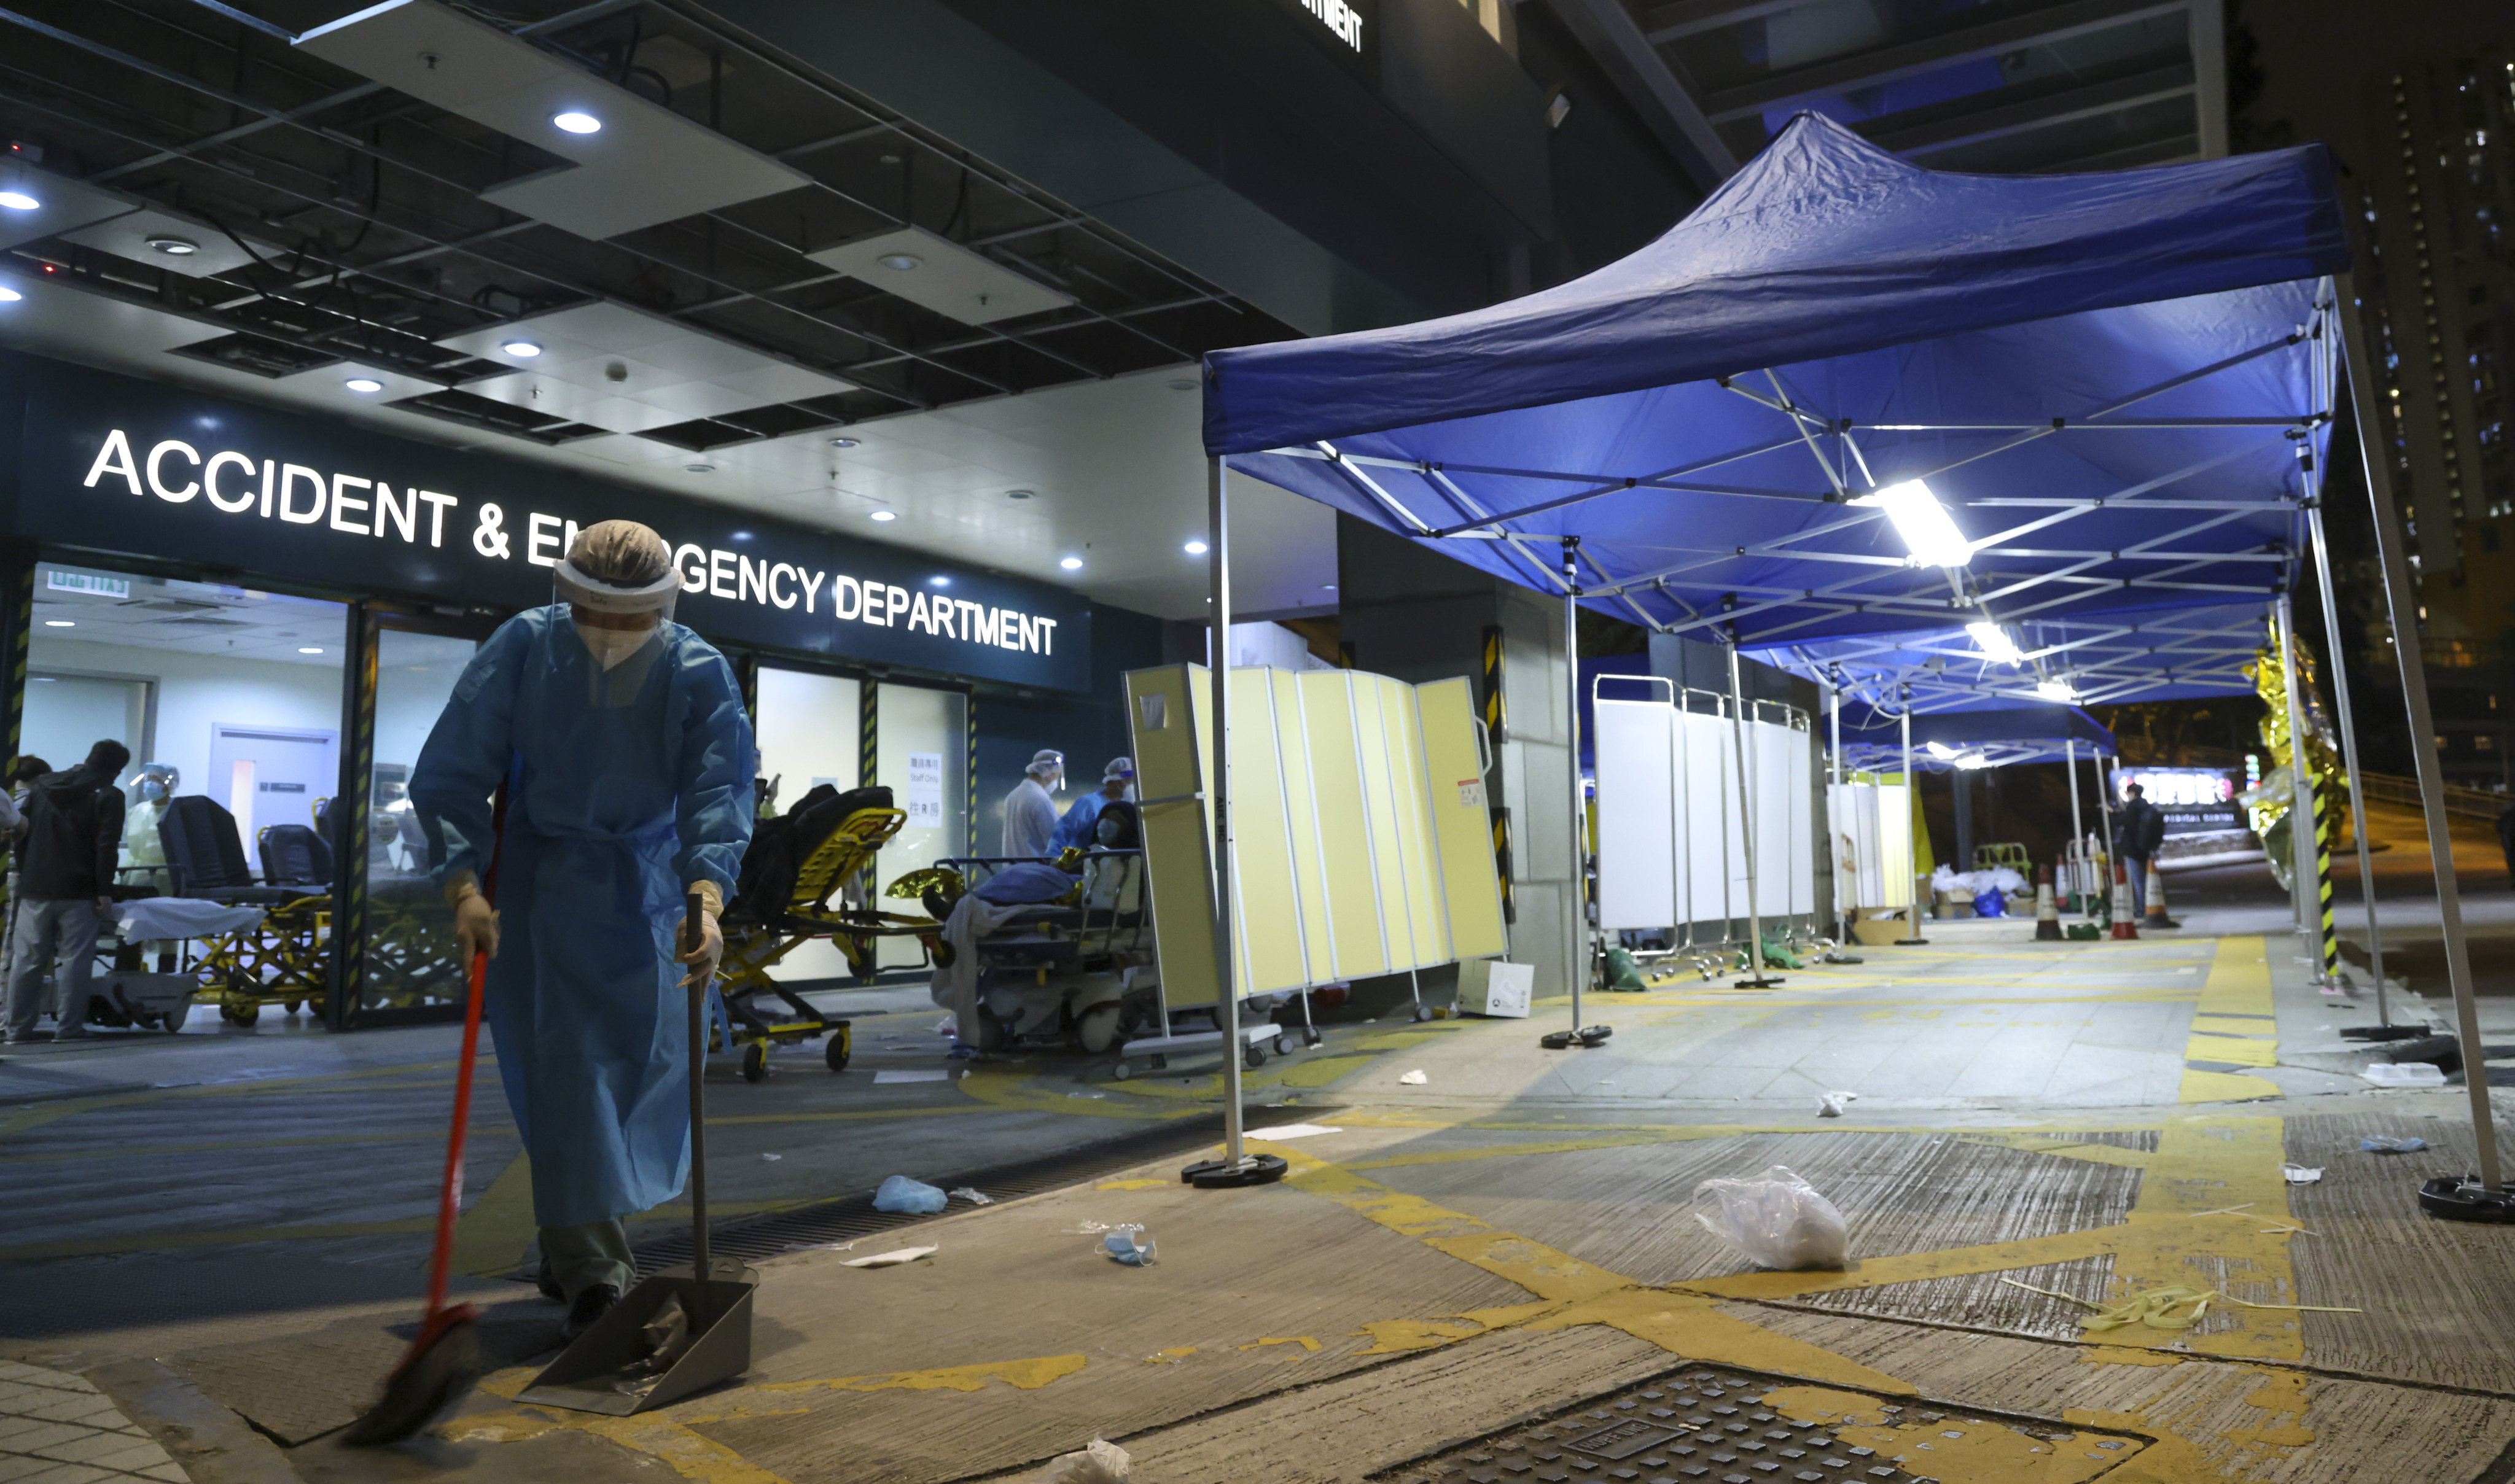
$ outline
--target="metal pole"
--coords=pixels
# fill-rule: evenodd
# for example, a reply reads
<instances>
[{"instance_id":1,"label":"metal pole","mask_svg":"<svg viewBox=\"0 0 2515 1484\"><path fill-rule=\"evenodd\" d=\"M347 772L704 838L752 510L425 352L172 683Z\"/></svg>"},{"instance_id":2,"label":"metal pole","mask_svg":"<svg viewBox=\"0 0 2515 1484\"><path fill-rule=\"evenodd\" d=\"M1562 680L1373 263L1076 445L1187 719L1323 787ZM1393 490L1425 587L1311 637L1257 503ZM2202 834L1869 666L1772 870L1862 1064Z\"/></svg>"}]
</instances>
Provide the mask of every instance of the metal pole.
<instances>
[{"instance_id":1,"label":"metal pole","mask_svg":"<svg viewBox=\"0 0 2515 1484\"><path fill-rule=\"evenodd\" d=\"M1568 939L1572 1030L1576 1035L1582 1028L1582 999L1588 967L1586 879L1586 798L1580 765L1580 688L1578 671L1577 601L1580 591L1577 562L1580 537L1567 535L1561 542L1562 578L1565 585L1563 618L1567 679L1567 764L1570 815L1567 834L1571 848L1568 911L1570 930Z\"/></svg>"},{"instance_id":2,"label":"metal pole","mask_svg":"<svg viewBox=\"0 0 2515 1484\"><path fill-rule=\"evenodd\" d=\"M2080 797L2076 788L2075 738L2065 738L2065 764L2073 826L2072 846L2073 852L2082 850L2084 839ZM2065 862L2072 857L2065 853Z\"/></svg>"},{"instance_id":3,"label":"metal pole","mask_svg":"<svg viewBox=\"0 0 2515 1484\"><path fill-rule=\"evenodd\" d=\"M1842 874L1839 867L1841 834L1833 818L1837 790L1843 781L1841 728L1842 692L1838 685L1828 683L1832 746L1828 768L1829 786L1827 793L1827 849L1830 859L1830 869L1836 892L1835 907L1837 940L1848 947L1852 940L1850 926L1856 915L1856 882L1853 904L1847 906L1841 899Z\"/></svg>"},{"instance_id":4,"label":"metal pole","mask_svg":"<svg viewBox=\"0 0 2515 1484\"><path fill-rule=\"evenodd\" d=\"M1921 893L1918 883L1917 862L1917 832L1914 821L1918 815L1917 781L1915 773L1910 723L1911 690L1908 684L1900 687L1899 694L1902 710L1900 721L1904 786L1906 791L1905 823L1908 839L1906 881L1911 895L1910 904L1911 937L1898 941L1897 946L1919 946L1928 942L1921 934Z\"/></svg>"},{"instance_id":5,"label":"metal pole","mask_svg":"<svg viewBox=\"0 0 2515 1484\"><path fill-rule=\"evenodd\" d=\"M2374 536L2384 575L2387 611L2403 683L2423 813L2435 878L2450 985L2454 999L2482 1182L2490 1192L2501 1190L2500 1166L2451 839L2440 763L2432 746L2433 721L2418 642L2415 595L2411 585L2387 463L2374 433L2377 405L2350 274L2335 276L2337 315L2343 330L2345 362L2374 523Z\"/></svg>"},{"instance_id":6,"label":"metal pole","mask_svg":"<svg viewBox=\"0 0 2515 1484\"><path fill-rule=\"evenodd\" d=\"M1757 776L1752 747L1747 728L1741 661L1734 632L1727 636L1733 705L1733 734L1740 759L1739 787L1742 807L1741 842L1747 876L1747 913L1749 928L1747 978L1737 981L1735 987L1759 988L1780 984L1780 980L1764 977L1754 842L1754 810Z\"/></svg>"},{"instance_id":7,"label":"metal pole","mask_svg":"<svg viewBox=\"0 0 2515 1484\"><path fill-rule=\"evenodd\" d=\"M2319 908L2315 895L2317 847L2313 836L2313 806L2307 763L2305 726L2297 678L2293 612L2289 598L2284 593L2277 601L2277 622L2280 639L2289 738L2292 801L2289 813L2291 844L2291 893L2298 934L2307 941L2316 964L2314 982L2323 980L2316 929Z\"/></svg>"},{"instance_id":8,"label":"metal pole","mask_svg":"<svg viewBox=\"0 0 2515 1484\"><path fill-rule=\"evenodd\" d=\"M1209 458L1210 580L1213 610L1211 690L1213 721L1213 753L1208 787L1212 812L1215 860L1216 982L1219 999L1216 1018L1224 1036L1222 1080L1225 1121L1224 1166L1236 1168L1245 1164L1242 1106L1242 1049L1238 1022L1233 928L1232 836L1229 812L1228 708L1231 605L1227 513L1227 472L1220 458Z\"/></svg>"},{"instance_id":9,"label":"metal pole","mask_svg":"<svg viewBox=\"0 0 2515 1484\"><path fill-rule=\"evenodd\" d=\"M2098 795L2103 850L2102 856L2106 863L2097 886L2097 892L2108 905L2106 914L2109 919L2114 864L2115 843L2110 804L2113 792L2112 783L2091 744L2091 770L2099 784ZM2121 763L2118 751L2114 762Z\"/></svg>"},{"instance_id":10,"label":"metal pole","mask_svg":"<svg viewBox=\"0 0 2515 1484\"><path fill-rule=\"evenodd\" d=\"M2325 611L2328 650L2326 658L2331 672L2359 873L2378 1010L2378 1025L2391 1026L2383 968L2383 954L2372 875L2351 699L2342 659L2343 634L2337 608L2319 494L2307 510L2322 605Z\"/></svg>"}]
</instances>

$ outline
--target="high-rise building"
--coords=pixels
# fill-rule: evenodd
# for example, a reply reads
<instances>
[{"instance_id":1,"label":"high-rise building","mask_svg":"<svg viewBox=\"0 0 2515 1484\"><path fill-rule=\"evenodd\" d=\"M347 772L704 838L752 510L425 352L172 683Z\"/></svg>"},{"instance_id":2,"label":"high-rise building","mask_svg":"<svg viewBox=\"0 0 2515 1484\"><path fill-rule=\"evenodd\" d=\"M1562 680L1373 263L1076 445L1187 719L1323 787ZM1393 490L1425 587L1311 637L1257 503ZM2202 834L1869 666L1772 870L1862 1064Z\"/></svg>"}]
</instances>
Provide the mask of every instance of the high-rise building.
<instances>
[{"instance_id":1,"label":"high-rise building","mask_svg":"<svg viewBox=\"0 0 2515 1484\"><path fill-rule=\"evenodd\" d=\"M2515 347L2515 54L2494 47L2462 55L2423 59L2380 69L2371 80L2368 112L2372 134L2355 178L2362 242L2357 293L2373 353L2378 424L2420 589L2420 648L2428 666L2436 724L2431 744L2453 781L2503 788L2508 777L2510 657L2515 657L2515 591L2505 567L2515 517L2515 455L2507 438L2506 360Z\"/></svg>"}]
</instances>

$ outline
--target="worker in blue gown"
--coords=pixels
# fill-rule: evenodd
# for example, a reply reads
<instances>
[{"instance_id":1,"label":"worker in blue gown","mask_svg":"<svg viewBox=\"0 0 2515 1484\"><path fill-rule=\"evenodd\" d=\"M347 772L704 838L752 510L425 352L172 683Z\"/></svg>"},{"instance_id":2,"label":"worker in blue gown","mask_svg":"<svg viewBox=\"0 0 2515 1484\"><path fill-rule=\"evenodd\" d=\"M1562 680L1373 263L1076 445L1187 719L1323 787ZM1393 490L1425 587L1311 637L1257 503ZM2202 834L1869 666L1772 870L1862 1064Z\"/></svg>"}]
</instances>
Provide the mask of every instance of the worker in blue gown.
<instances>
[{"instance_id":1,"label":"worker in blue gown","mask_svg":"<svg viewBox=\"0 0 2515 1484\"><path fill-rule=\"evenodd\" d=\"M1095 831L1098 818L1107 804L1127 799L1134 779L1134 769L1131 759L1123 756L1111 760L1106 766L1100 788L1077 799L1060 819L1051 837L1049 854L1055 854L1069 847L1091 848L1097 844Z\"/></svg>"},{"instance_id":2,"label":"worker in blue gown","mask_svg":"<svg viewBox=\"0 0 2515 1484\"><path fill-rule=\"evenodd\" d=\"M528 1154L546 1289L570 1305L564 1332L572 1340L613 1304L635 1277L623 1217L660 1205L683 1189L690 1150L686 988L711 983L723 945L717 922L753 830L755 759L752 730L731 667L718 650L670 617L682 584L664 541L648 527L615 519L583 530L554 572L558 600L509 619L472 658L421 754L409 786L467 965L475 950L491 955L485 1001L502 1081ZM696 949L679 950L685 892L703 899L705 932ZM507 785L503 832L493 829L492 796ZM495 911L481 892L494 856Z\"/></svg>"}]
</instances>

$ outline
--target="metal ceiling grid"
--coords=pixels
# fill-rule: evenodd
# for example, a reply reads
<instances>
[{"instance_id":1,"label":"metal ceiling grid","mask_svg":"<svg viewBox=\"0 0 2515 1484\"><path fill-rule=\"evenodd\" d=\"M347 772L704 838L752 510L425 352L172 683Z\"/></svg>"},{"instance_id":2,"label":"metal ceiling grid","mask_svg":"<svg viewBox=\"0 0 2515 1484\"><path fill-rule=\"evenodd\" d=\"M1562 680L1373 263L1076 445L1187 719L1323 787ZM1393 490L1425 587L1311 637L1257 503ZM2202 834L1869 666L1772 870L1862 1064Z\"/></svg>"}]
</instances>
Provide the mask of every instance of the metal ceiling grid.
<instances>
[{"instance_id":1,"label":"metal ceiling grid","mask_svg":"<svg viewBox=\"0 0 2515 1484\"><path fill-rule=\"evenodd\" d=\"M595 241L500 208L487 194L567 165L561 156L309 56L288 40L328 19L312 4L261 0L256 15L200 0L52 0L0 11L20 42L0 53L0 127L42 149L45 168L86 189L106 185L228 249L282 243L210 276L60 238L19 244L18 263L75 285L194 318L218 332L184 352L272 377L350 362L433 387L395 405L553 444L596 435L604 425L515 395L508 366L462 351L470 334L580 304L612 305L676 321L792 374L764 381L769 402L684 396L678 421L636 416L643 434L692 451L1192 360L1215 347L1289 337L1294 332L915 126L676 7L627 0L502 13L464 9L583 72L598 91L624 89L804 179L804 186ZM871 234L913 229L1037 291L1051 308L989 324L973 324L813 261L811 255Z\"/></svg>"}]
</instances>

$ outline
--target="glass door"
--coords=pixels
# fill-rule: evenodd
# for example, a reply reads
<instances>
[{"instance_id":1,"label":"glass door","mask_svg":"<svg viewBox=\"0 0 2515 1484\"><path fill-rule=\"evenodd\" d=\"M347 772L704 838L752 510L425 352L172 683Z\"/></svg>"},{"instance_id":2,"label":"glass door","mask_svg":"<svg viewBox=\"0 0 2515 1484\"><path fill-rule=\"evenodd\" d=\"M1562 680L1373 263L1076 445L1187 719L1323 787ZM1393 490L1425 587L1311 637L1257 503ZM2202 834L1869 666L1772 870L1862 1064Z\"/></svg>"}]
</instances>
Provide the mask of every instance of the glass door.
<instances>
[{"instance_id":1,"label":"glass door","mask_svg":"<svg viewBox=\"0 0 2515 1484\"><path fill-rule=\"evenodd\" d=\"M876 875L877 905L914 912L923 910L910 903L891 903L878 895L895 878L939 859L968 853L967 698L962 692L886 682L878 687L877 782L893 790L894 804L907 815L897 835L879 854ZM909 969L924 963L924 950L914 938L883 939L877 962L882 969Z\"/></svg>"},{"instance_id":2,"label":"glass door","mask_svg":"<svg viewBox=\"0 0 2515 1484\"><path fill-rule=\"evenodd\" d=\"M408 796L411 773L422 749L480 640L474 634L395 617L378 618L373 762L369 779L365 968L357 1010L362 1017L458 1008L466 992L465 975L440 889L430 877L426 842Z\"/></svg>"},{"instance_id":3,"label":"glass door","mask_svg":"<svg viewBox=\"0 0 2515 1484\"><path fill-rule=\"evenodd\" d=\"M826 784L844 793L860 785L861 684L854 679L782 669L763 664L757 673L754 725L760 760L757 774L774 788L778 812L790 811L811 789ZM799 946L776 965L775 978L790 985L806 986L836 982L852 974L845 957L827 938L814 938Z\"/></svg>"}]
</instances>

